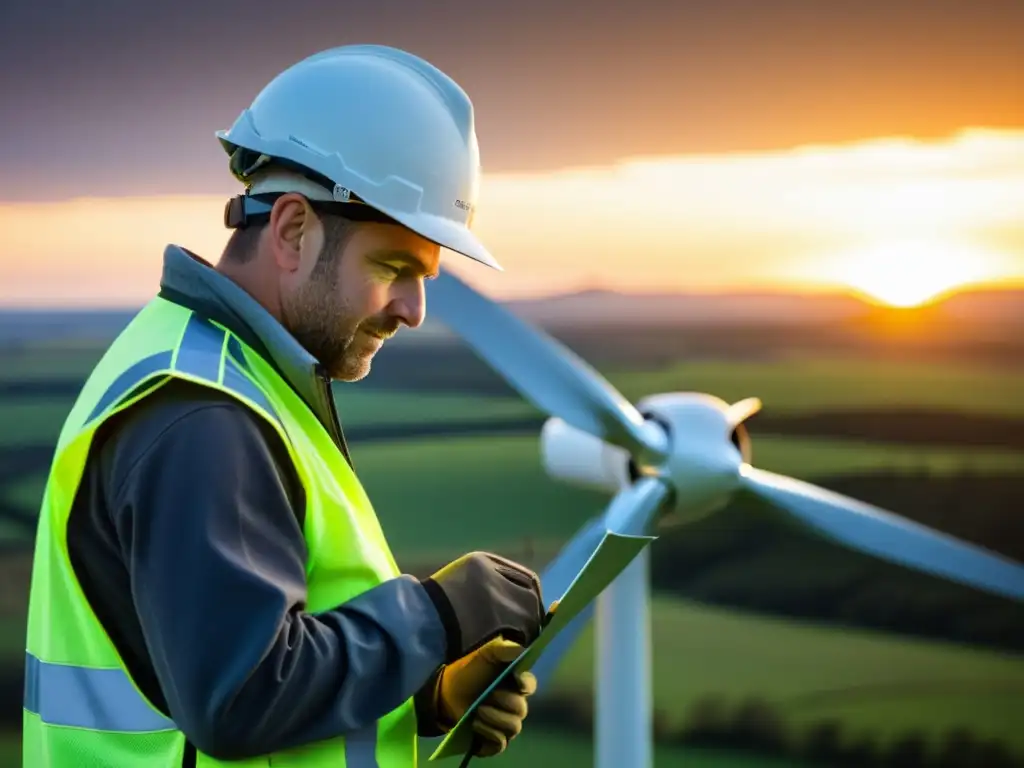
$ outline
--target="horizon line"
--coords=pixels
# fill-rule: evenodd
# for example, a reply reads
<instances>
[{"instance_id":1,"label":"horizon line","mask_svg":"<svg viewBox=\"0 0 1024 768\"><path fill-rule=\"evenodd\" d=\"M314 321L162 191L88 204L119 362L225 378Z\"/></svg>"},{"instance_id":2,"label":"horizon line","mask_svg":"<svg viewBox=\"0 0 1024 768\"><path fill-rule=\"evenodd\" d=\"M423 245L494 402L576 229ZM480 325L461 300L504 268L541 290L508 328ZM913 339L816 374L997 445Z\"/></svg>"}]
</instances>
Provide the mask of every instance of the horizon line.
<instances>
[{"instance_id":1,"label":"horizon line","mask_svg":"<svg viewBox=\"0 0 1024 768\"><path fill-rule=\"evenodd\" d=\"M758 287L750 285L738 285L734 288L718 287L680 291L622 290L598 284L590 284L574 289L502 298L490 297L501 304L511 304L553 300L587 294L608 294L616 296L639 298L714 298L777 297L851 299L865 304L898 311L905 308L891 306L859 290L835 286L809 286L801 284L790 287L774 284ZM145 305L146 301L136 304L90 304L86 303L44 304L26 304L0 301L0 311L37 312L136 312ZM1017 278L982 281L961 285L937 295L919 305L905 309L919 309L940 304L959 295L999 292L1011 293L1024 291L1024 275Z\"/></svg>"}]
</instances>

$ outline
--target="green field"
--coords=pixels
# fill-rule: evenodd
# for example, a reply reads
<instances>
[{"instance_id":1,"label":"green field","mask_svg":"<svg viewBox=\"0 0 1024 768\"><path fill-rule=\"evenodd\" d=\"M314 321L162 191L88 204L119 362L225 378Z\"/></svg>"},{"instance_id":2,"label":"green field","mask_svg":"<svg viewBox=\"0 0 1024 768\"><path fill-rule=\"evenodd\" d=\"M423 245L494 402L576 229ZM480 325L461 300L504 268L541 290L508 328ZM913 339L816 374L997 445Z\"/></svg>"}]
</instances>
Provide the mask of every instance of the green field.
<instances>
[{"instance_id":1,"label":"green field","mask_svg":"<svg viewBox=\"0 0 1024 768\"><path fill-rule=\"evenodd\" d=\"M394 551L401 558L446 555L476 547L502 547L529 536L538 541L564 540L608 502L608 496L565 486L548 478L541 465L537 436L483 437L424 439L352 445L353 460L382 521ZM757 440L754 447L755 463L761 468L809 479L885 468L946 473L970 468L974 472L1024 470L1024 453L1010 451L892 446L848 441L774 437ZM46 478L41 474L9 483L2 497L23 509L37 508Z\"/></svg>"},{"instance_id":2,"label":"green field","mask_svg":"<svg viewBox=\"0 0 1024 768\"><path fill-rule=\"evenodd\" d=\"M466 547L487 547L522 538L524 530L537 539L567 537L608 502L607 496L566 487L547 478L541 465L537 437L473 437L443 440L412 440L353 447L354 461L397 554L411 556L425 549L447 552L464 551ZM1011 452L916 448L826 440L764 438L754 445L755 460L758 467L804 478L846 474L887 467L948 472L970 466L974 471L1024 469L1024 454Z\"/></svg>"},{"instance_id":3,"label":"green field","mask_svg":"<svg viewBox=\"0 0 1024 768\"><path fill-rule=\"evenodd\" d=\"M4 768L15 768L22 765L22 761L20 733L12 734L0 733L0 765Z\"/></svg>"},{"instance_id":4,"label":"green field","mask_svg":"<svg viewBox=\"0 0 1024 768\"><path fill-rule=\"evenodd\" d=\"M469 423L537 415L537 411L524 401L512 398L488 397L457 394L421 394L413 392L385 391L375 390L364 387L339 384L334 387L338 410L344 426L370 426L417 425L435 423Z\"/></svg>"},{"instance_id":5,"label":"green field","mask_svg":"<svg viewBox=\"0 0 1024 768\"><path fill-rule=\"evenodd\" d=\"M537 768L550 765L565 768L584 768L593 765L593 747L590 739L548 730L528 728L501 756L477 761L482 765L504 768ZM765 759L741 755L719 754L678 748L658 747L655 751L655 765L660 768L794 768L802 763L783 760ZM20 734L0 734L0 768L14 768L21 765ZM422 740L419 750L419 763L424 766L431 765L427 759L438 743L432 740ZM458 763L454 758L435 764L452 768Z\"/></svg>"},{"instance_id":6,"label":"green field","mask_svg":"<svg viewBox=\"0 0 1024 768\"><path fill-rule=\"evenodd\" d=\"M878 633L801 624L797 622L746 615L669 598L654 599L652 633L655 706L676 722L681 722L700 698L712 694L737 705L746 697L761 697L776 706L797 729L827 717L840 717L853 736L869 730L886 739L916 728L937 740L950 727L967 726L980 738L1001 738L1024 754L1024 658L926 641L895 639ZM563 660L553 679L554 688L587 696L593 682L593 622Z\"/></svg>"},{"instance_id":7,"label":"green field","mask_svg":"<svg viewBox=\"0 0 1024 768\"><path fill-rule=\"evenodd\" d=\"M25 511L37 510L42 500L43 491L46 481L46 475L37 474L7 483L4 488L0 489L0 499L11 504L20 510ZM5 520L0 522L0 540L21 530L15 523Z\"/></svg>"},{"instance_id":8,"label":"green field","mask_svg":"<svg viewBox=\"0 0 1024 768\"><path fill-rule=\"evenodd\" d=\"M847 359L826 360L798 358L786 363L694 362L652 371L605 371L611 381L634 401L653 393L672 391L697 391L711 393L731 402L750 396L760 396L767 411L780 414L844 408L914 407L1011 416L1024 415L1024 400L1020 397L1024 376L1018 371L912 363L869 362ZM353 427L384 425L473 422L534 415L538 412L521 398L458 394L382 391L374 389L372 375L358 384L339 384L334 387L343 425ZM70 399L10 397L0 402L0 422L6 426L0 435L0 447L40 441L54 441L71 405ZM99 350L72 350L56 355L44 348L5 361L0 380L85 376Z\"/></svg>"},{"instance_id":9,"label":"green field","mask_svg":"<svg viewBox=\"0 0 1024 768\"><path fill-rule=\"evenodd\" d=\"M4 350L0 367L0 381L8 381L20 379L30 379L39 380L55 378L80 378L83 382L105 351L106 345L100 345L94 341L85 341L79 344L63 342L49 343L40 341L27 348L21 349L16 352Z\"/></svg>"},{"instance_id":10,"label":"green field","mask_svg":"<svg viewBox=\"0 0 1024 768\"><path fill-rule=\"evenodd\" d=\"M503 768L546 768L553 765L562 768L588 768L593 765L594 753L592 741L588 738L539 728L535 730L527 725L520 737L516 739L503 755L473 762L472 766L493 766ZM655 767L660 768L793 768L804 764L794 761L767 759L742 755L724 754L681 748L657 747L654 756ZM421 746L419 763L424 766L431 765L426 759L436 746L436 742L424 741ZM436 764L448 768L456 768L458 760L450 759Z\"/></svg>"},{"instance_id":11,"label":"green field","mask_svg":"<svg viewBox=\"0 0 1024 768\"><path fill-rule=\"evenodd\" d=\"M653 650L655 705L672 725L681 725L697 702L710 695L733 707L749 696L767 700L781 712L798 740L813 723L835 716L844 723L844 741L873 734L881 746L914 728L936 745L951 728L967 727L980 739L997 738L1024 755L1024 730L1019 728L1024 709L1024 659L933 642L897 639L871 632L828 628L744 614L660 597L653 603ZM505 767L564 764L567 768L591 764L591 741L561 733L529 730L498 763ZM590 697L593 678L593 625L585 630L556 673L551 690ZM657 766L691 765L729 768L794 764L728 756L717 757L690 750L659 748Z\"/></svg>"},{"instance_id":12,"label":"green field","mask_svg":"<svg viewBox=\"0 0 1024 768\"><path fill-rule=\"evenodd\" d=\"M1024 402L1017 396L1024 378L1022 371L974 366L799 356L783 362L698 361L667 366L656 370L632 370L603 365L602 373L631 400L662 391L704 391L730 401L758 395L772 411L793 412L841 407L913 406L1010 415L1024 415ZM533 408L514 397L476 398L459 394L380 393L374 390L373 374L357 384L337 384L335 390L345 423L394 422L406 418L438 420L473 418L477 415L508 416L533 413ZM100 348L51 351L44 346L3 358L0 380L84 378L101 353ZM489 406L482 405L483 399L492 401Z\"/></svg>"},{"instance_id":13,"label":"green field","mask_svg":"<svg viewBox=\"0 0 1024 768\"><path fill-rule=\"evenodd\" d=\"M373 426L414 425L437 423L459 424L529 416L538 413L523 401L511 398L379 391L352 388L349 392L338 386L337 404L345 428ZM0 422L6 425L0 436L0 448L30 443L55 442L72 405L72 399L15 397L0 399Z\"/></svg>"},{"instance_id":14,"label":"green field","mask_svg":"<svg viewBox=\"0 0 1024 768\"><path fill-rule=\"evenodd\" d=\"M784 362L700 362L678 364L658 371L607 371L606 376L629 398L635 400L649 394L676 391L707 392L731 402L750 396L760 397L766 408L776 413L794 413L848 407L862 408L908 406L1010 416L1024 414L1024 398L1020 397L1024 382L1022 371L970 366L866 361L849 358L830 359L798 357Z\"/></svg>"},{"instance_id":15,"label":"green field","mask_svg":"<svg viewBox=\"0 0 1024 768\"><path fill-rule=\"evenodd\" d=\"M54 399L35 399L10 397L0 400L0 422L5 426L0 432L0 448L16 447L20 445L46 443L55 444L63 424L72 406L72 402Z\"/></svg>"},{"instance_id":16,"label":"green field","mask_svg":"<svg viewBox=\"0 0 1024 768\"><path fill-rule=\"evenodd\" d=\"M656 707L680 725L704 697L713 696L732 706L754 696L769 701L798 732L829 716L842 720L845 737L853 740L869 732L891 739L917 727L935 740L952 727L968 727L978 738L1001 738L1024 755L1024 659L981 650L761 617L659 596L653 608ZM353 458L400 563L407 568L446 559L473 548L497 549L540 568L549 553L608 502L605 495L566 487L547 478L541 466L538 435L415 439L351 444ZM671 390L709 391L730 401L757 394L772 412L801 412L854 407L913 406L991 414L1024 415L1023 376L1004 371L931 365L800 359L787 364L697 362L651 372L610 371L609 377L631 398ZM831 439L760 437L754 439L754 463L759 467L810 480L882 470L935 474L1024 472L1024 452L898 445ZM348 427L482 421L531 415L536 411L516 398L374 391L371 376L365 383L336 387L342 421ZM8 399L0 403L0 448L53 443L70 406L70 400ZM493 765L511 768L542 765L583 766L593 762L590 740L542 730L530 731ZM85 375L99 351L85 348L56 354L44 349L21 357L0 374L0 379ZM556 674L554 690L588 695L593 675L592 634L589 628ZM792 764L688 750L660 748L656 765L743 768ZM25 510L37 509L44 480L42 471L15 479L0 489L3 500ZM0 624L0 655L12 659L22 652L24 626L13 608ZM3 524L0 539L25 535L12 523ZM747 577L760 566L754 556L742 566ZM0 766L6 756L0 739Z\"/></svg>"}]
</instances>

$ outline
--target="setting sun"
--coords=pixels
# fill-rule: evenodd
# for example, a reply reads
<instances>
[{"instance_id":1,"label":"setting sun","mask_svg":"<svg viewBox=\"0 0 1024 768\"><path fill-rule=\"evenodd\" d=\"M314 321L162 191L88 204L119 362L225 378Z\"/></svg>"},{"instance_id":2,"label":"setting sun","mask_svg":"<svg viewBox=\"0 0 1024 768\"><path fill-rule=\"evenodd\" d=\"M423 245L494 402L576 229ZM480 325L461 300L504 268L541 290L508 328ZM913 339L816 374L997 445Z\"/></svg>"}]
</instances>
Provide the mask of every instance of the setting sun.
<instances>
[{"instance_id":1,"label":"setting sun","mask_svg":"<svg viewBox=\"0 0 1024 768\"><path fill-rule=\"evenodd\" d=\"M859 249L843 255L838 276L843 283L881 303L896 307L912 307L921 305L959 287L989 279L996 273L996 256L982 249L954 243L919 241L899 241Z\"/></svg>"}]
</instances>

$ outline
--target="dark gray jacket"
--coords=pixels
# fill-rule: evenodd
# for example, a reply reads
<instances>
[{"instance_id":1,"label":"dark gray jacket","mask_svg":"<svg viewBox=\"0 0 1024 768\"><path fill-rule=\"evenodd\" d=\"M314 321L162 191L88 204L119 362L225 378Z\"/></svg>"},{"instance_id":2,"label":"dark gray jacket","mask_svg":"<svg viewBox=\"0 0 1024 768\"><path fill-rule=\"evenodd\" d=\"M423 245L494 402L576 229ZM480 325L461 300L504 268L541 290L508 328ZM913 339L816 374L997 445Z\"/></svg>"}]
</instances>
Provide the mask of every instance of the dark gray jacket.
<instances>
[{"instance_id":1,"label":"dark gray jacket","mask_svg":"<svg viewBox=\"0 0 1024 768\"><path fill-rule=\"evenodd\" d=\"M195 748L224 759L261 755L309 742L372 728L375 720L424 688L444 660L446 638L441 620L419 581L409 575L394 579L331 611L315 615L306 612L304 491L278 435L249 409L228 396L193 384L174 381L105 424L95 439L68 525L70 558L88 599L142 692L185 733L190 743L184 766L194 765ZM312 408L348 456L326 380L315 360L260 305L234 283L182 249L167 248L160 294L227 326L269 360ZM425 707L419 708L421 735L437 735Z\"/></svg>"}]
</instances>

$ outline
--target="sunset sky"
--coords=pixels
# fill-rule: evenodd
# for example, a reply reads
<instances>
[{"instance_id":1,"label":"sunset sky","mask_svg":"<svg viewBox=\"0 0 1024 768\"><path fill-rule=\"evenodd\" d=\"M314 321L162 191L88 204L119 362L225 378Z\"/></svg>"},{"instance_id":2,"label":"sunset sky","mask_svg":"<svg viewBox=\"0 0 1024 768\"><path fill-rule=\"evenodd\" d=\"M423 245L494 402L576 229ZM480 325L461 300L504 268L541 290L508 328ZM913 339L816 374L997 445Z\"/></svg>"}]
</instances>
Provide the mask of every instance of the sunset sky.
<instances>
[{"instance_id":1,"label":"sunset sky","mask_svg":"<svg viewBox=\"0 0 1024 768\"><path fill-rule=\"evenodd\" d=\"M452 75L474 99L484 172L477 228L507 271L499 275L450 255L448 262L494 295L525 295L596 286L632 290L853 286L893 303L912 303L961 283L1024 279L1024 1L842 2L727 0L711 3L522 1L488 4L386 0L358 5L305 0L290 3L108 0L89 4L43 0L0 8L0 77L4 96L0 138L0 304L140 304L155 291L164 244L174 241L215 259L228 234L220 222L223 203L237 188L212 132L229 124L276 72L316 50L351 42L381 42L415 51Z\"/></svg>"}]
</instances>

